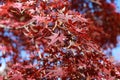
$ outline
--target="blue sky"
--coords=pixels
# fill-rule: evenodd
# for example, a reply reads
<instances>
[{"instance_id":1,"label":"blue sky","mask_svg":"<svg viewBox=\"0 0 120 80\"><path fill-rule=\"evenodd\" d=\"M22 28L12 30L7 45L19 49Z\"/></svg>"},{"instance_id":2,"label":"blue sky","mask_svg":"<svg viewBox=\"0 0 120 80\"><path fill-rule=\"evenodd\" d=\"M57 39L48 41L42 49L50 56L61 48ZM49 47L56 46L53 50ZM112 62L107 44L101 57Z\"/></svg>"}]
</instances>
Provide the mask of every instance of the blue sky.
<instances>
[{"instance_id":1,"label":"blue sky","mask_svg":"<svg viewBox=\"0 0 120 80\"><path fill-rule=\"evenodd\" d=\"M115 3L117 8L116 11L119 12L120 12L120 0L116 0Z\"/></svg>"}]
</instances>

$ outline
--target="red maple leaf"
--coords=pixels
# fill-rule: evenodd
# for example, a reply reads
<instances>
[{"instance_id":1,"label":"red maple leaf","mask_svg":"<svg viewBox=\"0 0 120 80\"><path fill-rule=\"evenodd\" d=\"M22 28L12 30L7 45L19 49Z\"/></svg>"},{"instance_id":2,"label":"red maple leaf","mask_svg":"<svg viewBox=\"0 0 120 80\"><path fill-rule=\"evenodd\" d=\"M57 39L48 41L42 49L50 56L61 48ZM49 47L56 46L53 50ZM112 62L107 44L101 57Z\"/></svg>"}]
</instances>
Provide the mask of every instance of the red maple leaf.
<instances>
[{"instance_id":1,"label":"red maple leaf","mask_svg":"<svg viewBox=\"0 0 120 80\"><path fill-rule=\"evenodd\" d=\"M55 43L58 39L57 38L59 34L57 33L52 33L54 34L47 38L51 40L49 44L50 45Z\"/></svg>"},{"instance_id":2,"label":"red maple leaf","mask_svg":"<svg viewBox=\"0 0 120 80\"><path fill-rule=\"evenodd\" d=\"M60 76L61 77L66 76L67 72L64 70L67 68L59 67L54 67L56 68L52 70L48 70L49 73L44 76L45 77L49 77L47 76L51 77Z\"/></svg>"},{"instance_id":3,"label":"red maple leaf","mask_svg":"<svg viewBox=\"0 0 120 80\"><path fill-rule=\"evenodd\" d=\"M58 41L62 44L64 44L64 39L65 41L66 36L63 35L65 34L59 33L52 33L54 34L47 38L51 40L49 44L50 45L56 43Z\"/></svg>"},{"instance_id":4,"label":"red maple leaf","mask_svg":"<svg viewBox=\"0 0 120 80\"><path fill-rule=\"evenodd\" d=\"M0 13L1 11L0 15L3 15L8 14L8 10L12 4L9 0L7 3L1 6L0 7Z\"/></svg>"}]
</instances>

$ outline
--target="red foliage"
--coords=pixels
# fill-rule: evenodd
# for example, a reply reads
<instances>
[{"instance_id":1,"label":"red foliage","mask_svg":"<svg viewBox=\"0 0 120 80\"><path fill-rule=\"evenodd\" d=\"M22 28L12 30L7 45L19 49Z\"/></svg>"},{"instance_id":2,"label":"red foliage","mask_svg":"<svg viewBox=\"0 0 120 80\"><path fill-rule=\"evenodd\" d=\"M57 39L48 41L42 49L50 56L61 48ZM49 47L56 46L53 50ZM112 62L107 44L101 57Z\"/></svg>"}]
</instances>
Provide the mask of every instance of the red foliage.
<instances>
[{"instance_id":1,"label":"red foliage","mask_svg":"<svg viewBox=\"0 0 120 80\"><path fill-rule=\"evenodd\" d=\"M4 58L11 57L11 59L7 62L7 66L6 75L2 77L7 79L14 80L44 80L48 79L53 80L59 78L59 77L64 80L70 79L71 80L78 80L83 79L87 80L92 79L108 79L106 80L112 79L116 79L120 77L118 73L120 69L113 64L112 64L100 50L100 49L99 45L95 42L93 37L97 36L95 35L91 35L94 31L95 30L100 32L102 29L101 30L97 30L91 22L90 20L78 12L76 11L70 10L71 8L70 2L67 0L23 0L19 1L15 0L6 0L2 6L1 5L0 10L1 10L5 11L0 14L0 29L1 33L0 35L1 45L1 50L3 53ZM27 57L29 54L28 58L29 59L21 57L21 53L22 53ZM97 4L101 5L101 4L97 2ZM6 48L2 49L4 46Z\"/></svg>"},{"instance_id":2,"label":"red foliage","mask_svg":"<svg viewBox=\"0 0 120 80\"><path fill-rule=\"evenodd\" d=\"M108 0L71 0L72 8L73 9L77 10L82 13L84 13L84 15L88 18L90 18L93 22L93 24L95 27L92 26L90 27L92 31L93 29L92 33L90 32L91 34L89 35L93 35L91 37L96 41L102 45L103 45L108 42L111 43L116 44L116 36L120 34L120 26L119 28L120 22L119 24L120 18L120 14L116 12L116 7L114 3L117 0L109 0L109 4L108 1Z\"/></svg>"}]
</instances>

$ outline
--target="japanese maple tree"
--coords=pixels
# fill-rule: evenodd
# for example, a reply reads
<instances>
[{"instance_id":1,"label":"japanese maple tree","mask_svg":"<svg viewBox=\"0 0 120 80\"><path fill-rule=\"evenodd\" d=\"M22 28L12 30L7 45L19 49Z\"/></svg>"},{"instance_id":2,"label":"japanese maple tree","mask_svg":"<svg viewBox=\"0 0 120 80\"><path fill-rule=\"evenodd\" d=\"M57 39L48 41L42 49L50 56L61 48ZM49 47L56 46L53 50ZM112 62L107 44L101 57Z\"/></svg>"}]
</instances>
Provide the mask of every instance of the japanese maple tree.
<instances>
[{"instance_id":1,"label":"japanese maple tree","mask_svg":"<svg viewBox=\"0 0 120 80\"><path fill-rule=\"evenodd\" d=\"M90 18L86 18L86 16L82 14L81 14L77 11L72 10L71 7L72 6L69 0L4 0L6 1L2 1L2 5L0 5L0 12L1 10L0 17L0 49L2 53L2 54L1 58L5 58L10 57L10 60L6 62L7 64L6 73L4 76L0 76L1 79L20 80L54 80L60 78L63 80L77 80L104 79L110 80L118 79L120 78L119 69L119 68L115 66L112 62L108 60L104 54L100 51L100 46L95 42L94 41L93 35L90 34L94 32L94 27L93 22ZM20 56L22 52L26 57L28 55L27 59Z\"/></svg>"}]
</instances>

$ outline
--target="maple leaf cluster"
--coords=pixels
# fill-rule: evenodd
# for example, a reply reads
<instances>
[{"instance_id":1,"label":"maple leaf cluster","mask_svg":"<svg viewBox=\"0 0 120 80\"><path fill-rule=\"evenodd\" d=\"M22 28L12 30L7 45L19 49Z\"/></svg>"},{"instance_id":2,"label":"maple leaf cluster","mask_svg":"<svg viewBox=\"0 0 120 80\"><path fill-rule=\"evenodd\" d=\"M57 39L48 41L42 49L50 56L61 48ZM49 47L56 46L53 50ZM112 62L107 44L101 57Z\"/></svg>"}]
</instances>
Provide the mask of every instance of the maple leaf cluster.
<instances>
[{"instance_id":1,"label":"maple leaf cluster","mask_svg":"<svg viewBox=\"0 0 120 80\"><path fill-rule=\"evenodd\" d=\"M118 79L120 76L118 73L119 71L117 67L109 61L106 57L100 50L100 48L98 44L93 41L89 33L92 32L91 27L91 21L84 16L79 13L79 12L71 10L71 5L69 0L7 0L3 1L3 5L0 6L0 10L2 11L0 14L0 29L1 33L0 35L2 56L0 56L4 58L11 57L11 59L5 63L7 63L6 75L0 78L3 78L13 80L45 80L49 79L52 80L60 78L64 80L71 79L69 80L92 79ZM25 56L29 55L28 58L29 59L23 58L21 56L22 51L24 51L23 55L28 54Z\"/></svg>"}]
</instances>

